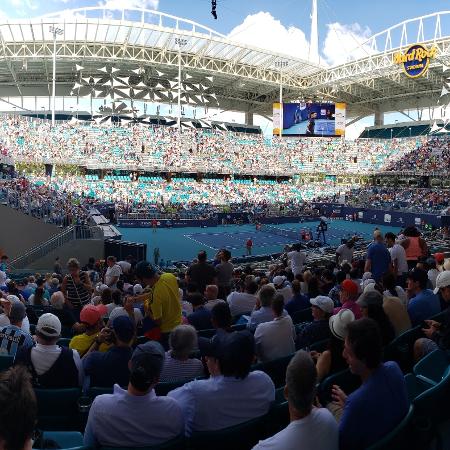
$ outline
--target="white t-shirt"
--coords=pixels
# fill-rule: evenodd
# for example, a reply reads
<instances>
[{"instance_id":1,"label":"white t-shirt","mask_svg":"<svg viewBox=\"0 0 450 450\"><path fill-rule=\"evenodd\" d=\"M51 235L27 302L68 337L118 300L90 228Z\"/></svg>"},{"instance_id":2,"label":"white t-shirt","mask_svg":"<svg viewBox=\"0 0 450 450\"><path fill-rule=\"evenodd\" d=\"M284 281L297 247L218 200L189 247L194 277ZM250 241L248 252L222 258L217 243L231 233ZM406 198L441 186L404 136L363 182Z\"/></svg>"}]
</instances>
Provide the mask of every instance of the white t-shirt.
<instances>
[{"instance_id":1,"label":"white t-shirt","mask_svg":"<svg viewBox=\"0 0 450 450\"><path fill-rule=\"evenodd\" d=\"M114 288L116 287L116 284L111 285L112 279L115 277L119 277L122 273L122 271L121 267L117 264L113 266L108 268L105 274L105 282L109 287Z\"/></svg>"},{"instance_id":2,"label":"white t-shirt","mask_svg":"<svg viewBox=\"0 0 450 450\"><path fill-rule=\"evenodd\" d=\"M234 316L252 311L254 309L256 302L256 296L248 293L242 292L243 293L234 291L228 295L227 300L230 307L231 315Z\"/></svg>"},{"instance_id":3,"label":"white t-shirt","mask_svg":"<svg viewBox=\"0 0 450 450\"><path fill-rule=\"evenodd\" d=\"M204 306L207 309L211 311L215 305L220 303L224 303L224 300L220 299L213 299L215 300L210 300L205 303Z\"/></svg>"},{"instance_id":4,"label":"white t-shirt","mask_svg":"<svg viewBox=\"0 0 450 450\"><path fill-rule=\"evenodd\" d=\"M291 269L294 275L295 276L302 273L303 268L307 257L303 252L299 251L292 251L288 253L287 254L288 260L292 261L291 262Z\"/></svg>"},{"instance_id":5,"label":"white t-shirt","mask_svg":"<svg viewBox=\"0 0 450 450\"><path fill-rule=\"evenodd\" d=\"M23 319L22 323L21 330L25 332L30 333L30 325L28 317L27 316ZM10 325L10 321L7 315L5 314L0 314L0 327L4 327L5 326Z\"/></svg>"},{"instance_id":6,"label":"white t-shirt","mask_svg":"<svg viewBox=\"0 0 450 450\"><path fill-rule=\"evenodd\" d=\"M330 412L325 408L313 408L310 414L302 419L293 421L283 430L271 437L258 443L252 450L338 450L338 423Z\"/></svg>"},{"instance_id":7,"label":"white t-shirt","mask_svg":"<svg viewBox=\"0 0 450 450\"><path fill-rule=\"evenodd\" d=\"M292 288L288 285L287 285L278 290L276 287L276 294L280 294L283 296L285 304L291 300L293 296Z\"/></svg>"},{"instance_id":8,"label":"white t-shirt","mask_svg":"<svg viewBox=\"0 0 450 450\"><path fill-rule=\"evenodd\" d=\"M258 360L263 362L273 360L290 354L295 352L295 341L296 335L294 326L290 316L286 315L268 322L260 323L257 327L254 335Z\"/></svg>"},{"instance_id":9,"label":"white t-shirt","mask_svg":"<svg viewBox=\"0 0 450 450\"><path fill-rule=\"evenodd\" d=\"M34 305L34 302L35 294L32 294L28 299L29 306L30 305ZM48 306L49 303L47 299L42 299L42 306Z\"/></svg>"},{"instance_id":10,"label":"white t-shirt","mask_svg":"<svg viewBox=\"0 0 450 450\"><path fill-rule=\"evenodd\" d=\"M129 262L125 261L120 261L116 264L119 265L123 273L125 274L129 273L129 272L131 268L131 264Z\"/></svg>"},{"instance_id":11,"label":"white t-shirt","mask_svg":"<svg viewBox=\"0 0 450 450\"><path fill-rule=\"evenodd\" d=\"M346 261L350 263L352 262L354 252L354 248L349 248L346 244L342 244L337 248L336 252L339 256L339 263L343 263L343 261Z\"/></svg>"},{"instance_id":12,"label":"white t-shirt","mask_svg":"<svg viewBox=\"0 0 450 450\"><path fill-rule=\"evenodd\" d=\"M430 269L428 272L428 278L432 284L434 290L435 287L436 289L436 281L437 277L440 272L436 269Z\"/></svg>"},{"instance_id":13,"label":"white t-shirt","mask_svg":"<svg viewBox=\"0 0 450 450\"><path fill-rule=\"evenodd\" d=\"M397 297L401 300L402 304L406 306L408 302L408 298L407 294L403 288L399 286L397 286L396 285L395 290L397 294L396 297ZM387 290L386 289L383 293L383 296L386 297L391 297L393 296L391 292Z\"/></svg>"},{"instance_id":14,"label":"white t-shirt","mask_svg":"<svg viewBox=\"0 0 450 450\"><path fill-rule=\"evenodd\" d=\"M47 372L53 365L59 356L61 352L61 348L57 345L41 345L38 342L31 352L31 360L34 368L37 374L41 375ZM84 372L79 354L76 350L72 350L74 362L78 370L79 385L82 386L83 382Z\"/></svg>"},{"instance_id":15,"label":"white t-shirt","mask_svg":"<svg viewBox=\"0 0 450 450\"><path fill-rule=\"evenodd\" d=\"M398 270L397 275L400 275L408 272L408 266L405 249L400 245L398 244L394 244L393 247L389 248L389 251L391 255L391 261L394 263L395 260L397 260Z\"/></svg>"}]
</instances>

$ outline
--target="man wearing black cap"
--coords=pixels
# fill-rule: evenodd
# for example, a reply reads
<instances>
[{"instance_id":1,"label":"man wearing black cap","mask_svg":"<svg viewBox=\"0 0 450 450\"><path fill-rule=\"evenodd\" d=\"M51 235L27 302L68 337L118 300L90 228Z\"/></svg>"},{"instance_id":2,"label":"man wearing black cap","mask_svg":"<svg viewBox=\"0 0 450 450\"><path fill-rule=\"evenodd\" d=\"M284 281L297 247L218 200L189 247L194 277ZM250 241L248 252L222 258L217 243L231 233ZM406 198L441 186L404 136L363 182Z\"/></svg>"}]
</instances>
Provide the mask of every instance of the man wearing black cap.
<instances>
[{"instance_id":1,"label":"man wearing black cap","mask_svg":"<svg viewBox=\"0 0 450 450\"><path fill-rule=\"evenodd\" d=\"M182 313L179 298L179 291L177 279L173 274L169 273L158 274L155 268L148 261L141 261L136 266L135 271L135 275L145 287L143 295L138 298L144 297L144 305L146 314L152 318L161 331L161 342L164 347L168 349L168 339L171 331L177 326L181 324L181 319Z\"/></svg>"},{"instance_id":2,"label":"man wearing black cap","mask_svg":"<svg viewBox=\"0 0 450 450\"><path fill-rule=\"evenodd\" d=\"M84 445L92 447L106 446L117 447L134 447L155 446L180 436L184 431L184 424L182 410L175 400L164 396L157 397L153 388L158 383L164 360L164 350L159 343L152 341L137 346L129 362L130 380L126 390L115 384L113 394L98 395L92 403L84 435Z\"/></svg>"},{"instance_id":3,"label":"man wearing black cap","mask_svg":"<svg viewBox=\"0 0 450 450\"><path fill-rule=\"evenodd\" d=\"M90 377L90 386L101 387L111 387L116 383L121 386L127 386L129 379L129 374L128 363L132 354L131 343L135 333L135 328L130 318L126 316L118 316L112 323L112 327L103 329L97 339L99 339L107 344L113 344L111 348L106 352L94 351L88 352L83 360L84 374Z\"/></svg>"},{"instance_id":4,"label":"man wearing black cap","mask_svg":"<svg viewBox=\"0 0 450 450\"><path fill-rule=\"evenodd\" d=\"M213 337L205 351L207 358L207 364L211 377L206 380L196 380L170 392L167 396L178 401L183 410L185 419L185 431L187 436L196 431L212 431L222 429L239 424L266 414L275 396L275 387L269 376L261 371L250 371L254 358L254 349L255 345L253 335L247 331L241 331Z\"/></svg>"}]
</instances>

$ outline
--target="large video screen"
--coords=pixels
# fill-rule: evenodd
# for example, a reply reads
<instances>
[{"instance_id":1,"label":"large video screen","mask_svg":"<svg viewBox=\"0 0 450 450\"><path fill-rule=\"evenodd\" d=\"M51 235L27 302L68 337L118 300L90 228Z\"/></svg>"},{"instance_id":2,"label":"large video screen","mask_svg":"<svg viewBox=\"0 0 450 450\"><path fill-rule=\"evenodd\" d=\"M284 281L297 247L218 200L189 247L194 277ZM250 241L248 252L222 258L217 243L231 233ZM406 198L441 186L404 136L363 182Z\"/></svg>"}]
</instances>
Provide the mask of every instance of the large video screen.
<instances>
[{"instance_id":1,"label":"large video screen","mask_svg":"<svg viewBox=\"0 0 450 450\"><path fill-rule=\"evenodd\" d=\"M273 134L280 135L280 125L282 122L281 136L309 136L313 137L330 136L343 136L345 132L345 103L327 103L307 102L305 103L283 103L281 108L279 103L273 104L273 119L274 129Z\"/></svg>"}]
</instances>

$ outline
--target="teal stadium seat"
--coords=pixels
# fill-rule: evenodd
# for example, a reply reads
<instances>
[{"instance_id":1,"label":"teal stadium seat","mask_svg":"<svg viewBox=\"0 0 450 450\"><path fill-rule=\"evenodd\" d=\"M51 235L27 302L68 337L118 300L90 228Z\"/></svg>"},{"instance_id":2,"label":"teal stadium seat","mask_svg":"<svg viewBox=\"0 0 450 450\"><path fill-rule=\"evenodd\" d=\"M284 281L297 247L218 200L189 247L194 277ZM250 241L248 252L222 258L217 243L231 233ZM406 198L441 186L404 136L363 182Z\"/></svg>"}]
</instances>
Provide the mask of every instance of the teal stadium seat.
<instances>
[{"instance_id":1,"label":"teal stadium seat","mask_svg":"<svg viewBox=\"0 0 450 450\"><path fill-rule=\"evenodd\" d=\"M275 385L276 388L278 388L285 385L286 370L289 363L292 358L295 354L296 353L270 361L258 363L252 366L252 371L259 370L264 372L269 375Z\"/></svg>"},{"instance_id":2,"label":"teal stadium seat","mask_svg":"<svg viewBox=\"0 0 450 450\"><path fill-rule=\"evenodd\" d=\"M403 420L389 433L378 442L370 446L367 450L409 450L414 448L413 429L413 422L414 406L411 405L407 414Z\"/></svg>"},{"instance_id":3,"label":"teal stadium seat","mask_svg":"<svg viewBox=\"0 0 450 450\"><path fill-rule=\"evenodd\" d=\"M351 373L349 369L344 370L336 373L329 376L323 380L320 384L318 388L318 394L321 404L325 405L332 400L331 394L332 386L337 385L348 395L360 387L361 383L361 378Z\"/></svg>"},{"instance_id":4,"label":"teal stadium seat","mask_svg":"<svg viewBox=\"0 0 450 450\"><path fill-rule=\"evenodd\" d=\"M13 365L14 361L14 356L8 355L0 355L0 372L8 369Z\"/></svg>"},{"instance_id":5,"label":"teal stadium seat","mask_svg":"<svg viewBox=\"0 0 450 450\"><path fill-rule=\"evenodd\" d=\"M57 449L58 448L68 450L68 449L75 450L87 450L90 448L83 445L83 436L81 432L77 432L71 431L67 432L63 431L44 431L43 434L43 441L52 441L58 445Z\"/></svg>"},{"instance_id":6,"label":"teal stadium seat","mask_svg":"<svg viewBox=\"0 0 450 450\"><path fill-rule=\"evenodd\" d=\"M414 366L413 371L414 375L430 386L430 387L435 385L442 381L448 373L450 369L450 357L448 352L438 349L425 356Z\"/></svg>"},{"instance_id":7,"label":"teal stadium seat","mask_svg":"<svg viewBox=\"0 0 450 450\"><path fill-rule=\"evenodd\" d=\"M246 450L250 449L262 439L267 438L266 425L269 415L265 415L235 426L220 430L204 432L196 432L192 434L188 441L188 448L198 450Z\"/></svg>"},{"instance_id":8,"label":"teal stadium seat","mask_svg":"<svg viewBox=\"0 0 450 450\"><path fill-rule=\"evenodd\" d=\"M40 389L36 388L35 390L38 406L38 428L47 431L80 431L80 419L78 401L81 395L81 390L77 388L57 389Z\"/></svg>"},{"instance_id":9,"label":"teal stadium seat","mask_svg":"<svg viewBox=\"0 0 450 450\"><path fill-rule=\"evenodd\" d=\"M186 439L183 435L179 437L171 440L165 443L154 446L144 447L132 448L134 447L100 447L100 450L186 450Z\"/></svg>"},{"instance_id":10,"label":"teal stadium seat","mask_svg":"<svg viewBox=\"0 0 450 450\"><path fill-rule=\"evenodd\" d=\"M385 347L384 352L384 361L396 361L399 365L404 374L411 372L414 363L413 356L413 352L414 342L419 338L424 336L420 325L401 334Z\"/></svg>"},{"instance_id":11,"label":"teal stadium seat","mask_svg":"<svg viewBox=\"0 0 450 450\"><path fill-rule=\"evenodd\" d=\"M304 322L312 322L313 320L312 314L312 310L311 308L307 308L296 312L292 315L292 319L294 324L298 324Z\"/></svg>"}]
</instances>

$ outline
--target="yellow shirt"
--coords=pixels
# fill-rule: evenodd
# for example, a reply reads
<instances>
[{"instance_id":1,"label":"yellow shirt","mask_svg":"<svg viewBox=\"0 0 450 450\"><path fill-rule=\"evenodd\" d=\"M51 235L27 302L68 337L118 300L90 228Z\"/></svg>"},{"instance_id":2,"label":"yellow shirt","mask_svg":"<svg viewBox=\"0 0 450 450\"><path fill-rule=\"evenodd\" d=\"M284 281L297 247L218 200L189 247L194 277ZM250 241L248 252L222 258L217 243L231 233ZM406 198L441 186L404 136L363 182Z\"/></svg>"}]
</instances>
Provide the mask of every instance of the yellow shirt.
<instances>
[{"instance_id":1,"label":"yellow shirt","mask_svg":"<svg viewBox=\"0 0 450 450\"><path fill-rule=\"evenodd\" d=\"M84 333L83 334L77 335L72 338L69 344L69 348L72 349L77 350L80 356L82 356L86 353L93 343L95 339L98 335L98 333L92 335L88 335ZM105 352L109 349L110 345L102 343L97 351Z\"/></svg>"},{"instance_id":2,"label":"yellow shirt","mask_svg":"<svg viewBox=\"0 0 450 450\"><path fill-rule=\"evenodd\" d=\"M167 333L173 330L176 326L181 324L181 315L182 315L178 284L175 276L170 273L163 273L153 287L145 291L149 293L145 303L146 310L151 309L151 315L154 320L161 320L161 324L160 328L162 333Z\"/></svg>"}]
</instances>

